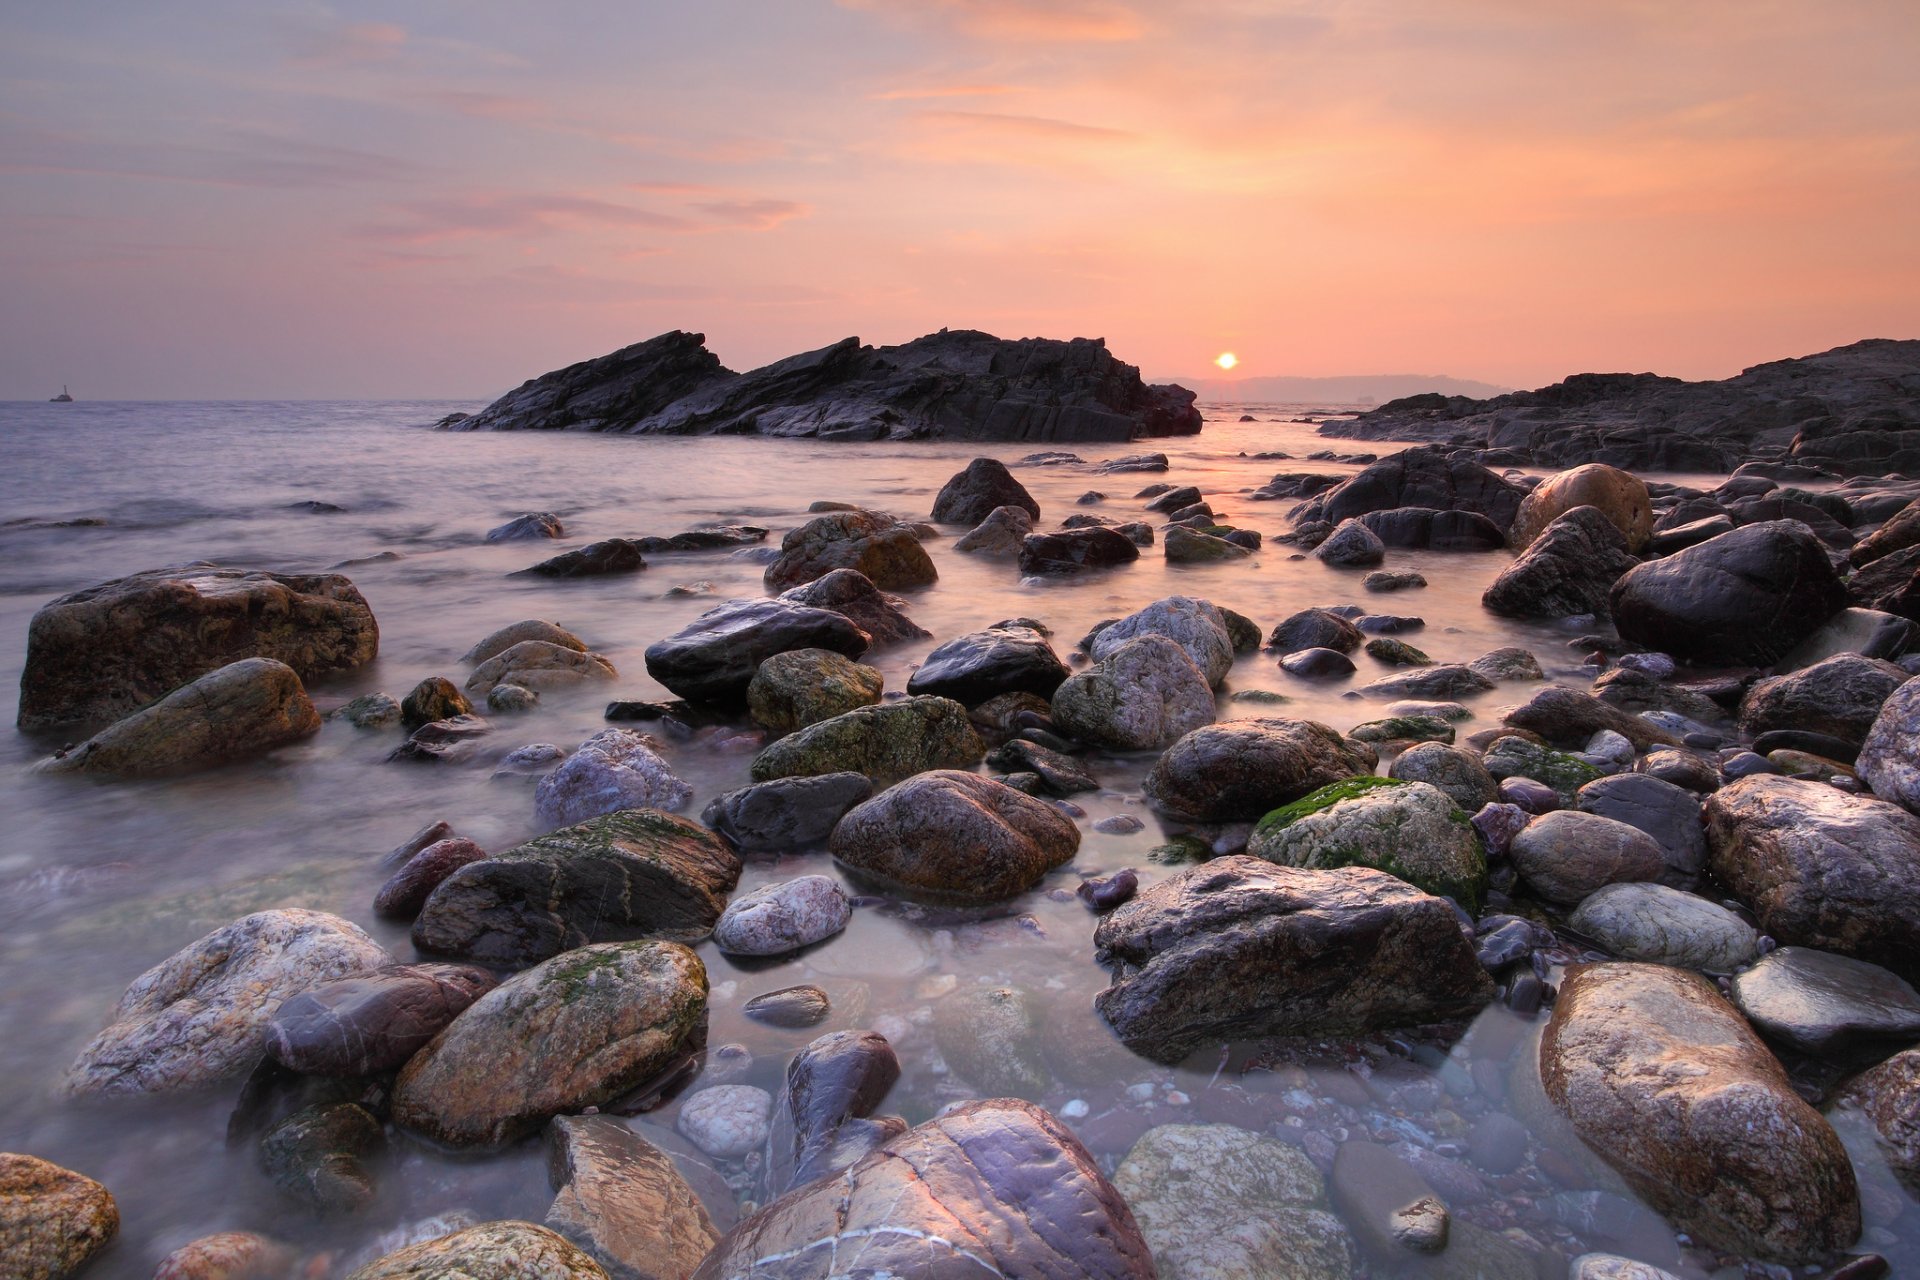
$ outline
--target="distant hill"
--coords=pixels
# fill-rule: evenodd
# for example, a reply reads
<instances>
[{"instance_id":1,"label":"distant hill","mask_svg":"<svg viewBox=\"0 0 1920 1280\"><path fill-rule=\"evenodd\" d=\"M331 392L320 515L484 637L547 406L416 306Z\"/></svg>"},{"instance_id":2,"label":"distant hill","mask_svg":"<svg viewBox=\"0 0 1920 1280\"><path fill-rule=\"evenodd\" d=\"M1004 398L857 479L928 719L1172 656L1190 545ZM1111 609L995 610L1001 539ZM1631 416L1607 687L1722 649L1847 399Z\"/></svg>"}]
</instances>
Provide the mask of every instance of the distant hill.
<instances>
[{"instance_id":1,"label":"distant hill","mask_svg":"<svg viewBox=\"0 0 1920 1280\"><path fill-rule=\"evenodd\" d=\"M1432 393L1481 399L1499 395L1511 388L1443 375L1402 374L1398 375L1353 375L1328 377L1268 376L1237 378L1157 378L1155 382L1174 382L1196 392L1201 400L1239 403L1262 402L1267 403L1359 405L1384 402L1413 395Z\"/></svg>"}]
</instances>

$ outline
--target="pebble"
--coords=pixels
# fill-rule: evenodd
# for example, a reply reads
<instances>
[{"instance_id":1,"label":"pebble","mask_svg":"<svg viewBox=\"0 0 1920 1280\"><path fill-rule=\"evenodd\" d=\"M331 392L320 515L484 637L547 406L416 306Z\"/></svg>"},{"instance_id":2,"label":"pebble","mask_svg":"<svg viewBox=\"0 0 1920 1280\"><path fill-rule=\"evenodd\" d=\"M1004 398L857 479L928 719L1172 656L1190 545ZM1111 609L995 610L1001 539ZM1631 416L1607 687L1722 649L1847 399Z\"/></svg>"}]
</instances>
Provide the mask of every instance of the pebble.
<instances>
[{"instance_id":1,"label":"pebble","mask_svg":"<svg viewBox=\"0 0 1920 1280\"><path fill-rule=\"evenodd\" d=\"M1123 814L1110 816L1100 820L1094 824L1094 830L1106 834L1132 834L1143 830L1145 825L1139 818Z\"/></svg>"}]
</instances>

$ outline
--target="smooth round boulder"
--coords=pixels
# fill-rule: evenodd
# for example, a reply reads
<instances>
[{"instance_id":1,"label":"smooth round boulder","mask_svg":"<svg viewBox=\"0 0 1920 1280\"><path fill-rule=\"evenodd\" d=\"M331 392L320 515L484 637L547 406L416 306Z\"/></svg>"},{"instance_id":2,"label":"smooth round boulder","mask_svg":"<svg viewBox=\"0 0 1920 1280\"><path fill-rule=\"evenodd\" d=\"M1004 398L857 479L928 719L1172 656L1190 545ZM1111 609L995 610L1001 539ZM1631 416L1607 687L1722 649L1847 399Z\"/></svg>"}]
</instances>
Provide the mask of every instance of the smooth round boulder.
<instances>
[{"instance_id":1,"label":"smooth round boulder","mask_svg":"<svg viewBox=\"0 0 1920 1280\"><path fill-rule=\"evenodd\" d=\"M283 1001L266 1024L266 1054L288 1070L314 1076L361 1077L399 1068L472 1003L496 985L496 979L484 968L451 964L391 965L367 974L319 983Z\"/></svg>"},{"instance_id":2,"label":"smooth round boulder","mask_svg":"<svg viewBox=\"0 0 1920 1280\"><path fill-rule=\"evenodd\" d=\"M1731 911L1696 895L1654 883L1619 883L1603 886L1584 898L1568 922L1622 959L1728 974L1758 956L1758 932Z\"/></svg>"},{"instance_id":3,"label":"smooth round boulder","mask_svg":"<svg viewBox=\"0 0 1920 1280\"><path fill-rule=\"evenodd\" d=\"M401 702L401 723L407 730L414 730L426 724L456 716L472 714L475 708L450 680L436 676L422 680Z\"/></svg>"},{"instance_id":4,"label":"smooth round boulder","mask_svg":"<svg viewBox=\"0 0 1920 1280\"><path fill-rule=\"evenodd\" d=\"M751 774L755 781L849 772L862 773L876 785L887 786L928 770L967 768L979 763L986 750L963 705L945 697L915 696L850 711L806 727L767 746L752 761Z\"/></svg>"},{"instance_id":5,"label":"smooth round boulder","mask_svg":"<svg viewBox=\"0 0 1920 1280\"><path fill-rule=\"evenodd\" d=\"M1758 681L1748 689L1741 702L1739 714L1741 729L1755 737L1776 730L1821 733L1853 744L1863 743L1888 699L1910 679L1909 674L1891 662L1849 653L1832 656L1798 671Z\"/></svg>"},{"instance_id":6,"label":"smooth round boulder","mask_svg":"<svg viewBox=\"0 0 1920 1280\"><path fill-rule=\"evenodd\" d=\"M1178 644L1206 678L1210 686L1218 687L1233 666L1235 647L1225 614L1208 600L1179 596L1162 599L1101 628L1093 637L1088 651L1095 660L1104 660L1129 641L1143 635L1163 635Z\"/></svg>"},{"instance_id":7,"label":"smooth round boulder","mask_svg":"<svg viewBox=\"0 0 1920 1280\"><path fill-rule=\"evenodd\" d=\"M589 647L576 635L555 623L542 619L526 619L495 630L478 642L462 656L462 661L472 665L481 664L523 641L538 640L585 653Z\"/></svg>"},{"instance_id":8,"label":"smooth round boulder","mask_svg":"<svg viewBox=\"0 0 1920 1280\"><path fill-rule=\"evenodd\" d=\"M1445 792L1422 782L1402 782L1369 776L1332 784L1265 815L1248 841L1247 854L1281 865L1311 869L1330 869L1358 865L1387 872L1428 893L1451 898L1471 913L1477 911L1488 880L1486 858L1468 817Z\"/></svg>"},{"instance_id":9,"label":"smooth round boulder","mask_svg":"<svg viewBox=\"0 0 1920 1280\"><path fill-rule=\"evenodd\" d=\"M434 889L458 868L486 858L486 851L473 841L460 837L448 837L430 843L411 856L381 887L374 900L374 913L387 918L409 920L415 918Z\"/></svg>"},{"instance_id":10,"label":"smooth round boulder","mask_svg":"<svg viewBox=\"0 0 1920 1280\"><path fill-rule=\"evenodd\" d=\"M1378 758L1372 749L1346 739L1323 723L1279 718L1239 720L1195 729L1179 739L1154 763L1142 786L1148 802L1157 812L1184 822L1252 821L1329 783L1371 771Z\"/></svg>"},{"instance_id":11,"label":"smooth round boulder","mask_svg":"<svg viewBox=\"0 0 1920 1280\"><path fill-rule=\"evenodd\" d=\"M851 916L850 900L838 883L826 875L808 875L758 889L731 902L714 927L714 943L726 954L750 956L783 955L826 939L843 930Z\"/></svg>"},{"instance_id":12,"label":"smooth round boulder","mask_svg":"<svg viewBox=\"0 0 1920 1280\"><path fill-rule=\"evenodd\" d=\"M1920 683L1909 681L1895 689L1880 707L1865 737L1855 762L1856 773L1880 797L1898 804L1909 811L1920 813Z\"/></svg>"},{"instance_id":13,"label":"smooth round boulder","mask_svg":"<svg viewBox=\"0 0 1920 1280\"><path fill-rule=\"evenodd\" d=\"M982 457L974 459L945 483L934 501L931 517L936 522L976 525L997 508L1009 506L1023 511L1035 521L1041 516L1039 504L1003 463L993 458Z\"/></svg>"},{"instance_id":14,"label":"smooth round boulder","mask_svg":"<svg viewBox=\"0 0 1920 1280\"><path fill-rule=\"evenodd\" d=\"M1521 503L1507 534L1509 544L1518 552L1529 548L1555 520L1575 509L1586 506L1601 515L1621 534L1625 549L1635 554L1643 553L1651 539L1654 522L1651 499L1646 483L1630 473L1602 463L1590 463L1550 476L1530 490Z\"/></svg>"},{"instance_id":15,"label":"smooth round boulder","mask_svg":"<svg viewBox=\"0 0 1920 1280\"><path fill-rule=\"evenodd\" d=\"M1041 632L1026 626L1000 625L954 638L936 647L909 679L906 690L910 695L948 698L970 708L1001 694L1025 692L1047 699L1070 673Z\"/></svg>"},{"instance_id":16,"label":"smooth round boulder","mask_svg":"<svg viewBox=\"0 0 1920 1280\"><path fill-rule=\"evenodd\" d=\"M1280 659L1280 668L1289 674L1304 679L1339 679L1354 673L1356 666L1350 658L1335 650L1324 648L1310 648L1290 653Z\"/></svg>"},{"instance_id":17,"label":"smooth round boulder","mask_svg":"<svg viewBox=\"0 0 1920 1280\"><path fill-rule=\"evenodd\" d=\"M0 1262L10 1280L59 1280L77 1273L116 1236L120 1222L118 1208L111 1194L100 1183L47 1161L23 1154L0 1153Z\"/></svg>"},{"instance_id":18,"label":"smooth round boulder","mask_svg":"<svg viewBox=\"0 0 1920 1280\"><path fill-rule=\"evenodd\" d=\"M1476 753L1440 742L1420 742L1398 755L1389 766L1388 775L1397 780L1429 784L1444 792L1465 814L1475 813L1498 798L1497 785Z\"/></svg>"},{"instance_id":19,"label":"smooth round boulder","mask_svg":"<svg viewBox=\"0 0 1920 1280\"><path fill-rule=\"evenodd\" d=\"M1331 566L1353 568L1370 568L1380 565L1384 561L1386 547L1380 537L1358 519L1349 519L1340 523L1327 538L1312 551L1311 556Z\"/></svg>"},{"instance_id":20,"label":"smooth round boulder","mask_svg":"<svg viewBox=\"0 0 1920 1280\"><path fill-rule=\"evenodd\" d=\"M591 1256L549 1229L522 1221L490 1222L412 1245L352 1271L345 1280L608 1280L608 1273Z\"/></svg>"},{"instance_id":21,"label":"smooth round boulder","mask_svg":"<svg viewBox=\"0 0 1920 1280\"><path fill-rule=\"evenodd\" d=\"M768 591L783 592L815 580L839 568L856 570L882 591L904 590L929 585L938 579L937 569L911 528L887 515L861 509L826 513L789 532L783 539L779 556L768 565L763 576Z\"/></svg>"},{"instance_id":22,"label":"smooth round boulder","mask_svg":"<svg viewBox=\"0 0 1920 1280\"><path fill-rule=\"evenodd\" d=\"M489 696L496 687L508 684L535 691L565 689L588 681L616 679L618 671L604 656L543 639L528 639L516 643L481 662L465 681L466 692L476 697Z\"/></svg>"},{"instance_id":23,"label":"smooth round boulder","mask_svg":"<svg viewBox=\"0 0 1920 1280\"><path fill-rule=\"evenodd\" d=\"M767 1141L774 1098L766 1090L746 1085L716 1085L697 1091L683 1101L676 1123L678 1132L706 1154L719 1159L737 1160L762 1147Z\"/></svg>"},{"instance_id":24,"label":"smooth round boulder","mask_svg":"<svg viewBox=\"0 0 1920 1280\"><path fill-rule=\"evenodd\" d=\"M1559 810L1539 817L1514 838L1509 854L1522 879L1538 896L1558 905L1575 906L1598 889L1612 884L1658 880L1666 866L1659 844L1647 834L1624 823L1574 810Z\"/></svg>"},{"instance_id":25,"label":"smooth round boulder","mask_svg":"<svg viewBox=\"0 0 1920 1280\"><path fill-rule=\"evenodd\" d=\"M1309 648L1330 648L1348 654L1361 646L1364 636L1353 622L1327 609L1311 608L1293 614L1275 626L1266 641L1267 647L1285 654Z\"/></svg>"},{"instance_id":26,"label":"smooth round boulder","mask_svg":"<svg viewBox=\"0 0 1920 1280\"><path fill-rule=\"evenodd\" d=\"M672 813L685 807L692 795L692 786L677 776L656 750L659 744L649 736L612 726L597 733L540 780L535 789L535 816L546 825L570 825L601 815L631 809L651 809Z\"/></svg>"},{"instance_id":27,"label":"smooth round boulder","mask_svg":"<svg viewBox=\"0 0 1920 1280\"><path fill-rule=\"evenodd\" d=\"M1071 860L1081 837L1075 824L1051 805L991 779L952 770L934 770L896 784L850 811L835 828L828 847L841 864L889 887L943 899L985 903L1005 900L1031 889L1049 871Z\"/></svg>"},{"instance_id":28,"label":"smooth round boulder","mask_svg":"<svg viewBox=\"0 0 1920 1280\"><path fill-rule=\"evenodd\" d=\"M1117 751L1138 751L1162 749L1189 731L1213 722L1217 713L1214 693L1207 678L1182 646L1165 635L1148 633L1109 647L1093 666L1064 680L1054 692L1050 714L1056 728L1081 742Z\"/></svg>"}]
</instances>

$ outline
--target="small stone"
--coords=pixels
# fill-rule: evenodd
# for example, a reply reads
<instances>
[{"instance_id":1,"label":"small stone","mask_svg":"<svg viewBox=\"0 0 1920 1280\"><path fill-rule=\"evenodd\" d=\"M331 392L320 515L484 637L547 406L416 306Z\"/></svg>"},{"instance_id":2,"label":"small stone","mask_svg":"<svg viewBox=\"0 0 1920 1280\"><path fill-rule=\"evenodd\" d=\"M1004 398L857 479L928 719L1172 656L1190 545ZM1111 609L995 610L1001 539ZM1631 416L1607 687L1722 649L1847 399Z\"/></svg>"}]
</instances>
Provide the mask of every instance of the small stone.
<instances>
[{"instance_id":1,"label":"small stone","mask_svg":"<svg viewBox=\"0 0 1920 1280\"><path fill-rule=\"evenodd\" d=\"M676 1125L678 1131L708 1155L723 1159L738 1159L761 1147L768 1138L773 1102L772 1095L763 1089L745 1085L720 1085L694 1092L682 1105Z\"/></svg>"},{"instance_id":2,"label":"small stone","mask_svg":"<svg viewBox=\"0 0 1920 1280\"><path fill-rule=\"evenodd\" d=\"M764 993L749 1000L742 1008L746 1016L769 1025L792 1028L813 1026L824 1020L831 1012L831 1003L827 992L816 986L801 985Z\"/></svg>"},{"instance_id":3,"label":"small stone","mask_svg":"<svg viewBox=\"0 0 1920 1280\"><path fill-rule=\"evenodd\" d=\"M22 1154L0 1153L0 1262L10 1280L57 1280L75 1273L112 1240L119 1228L119 1212L111 1194L98 1182L44 1160Z\"/></svg>"},{"instance_id":4,"label":"small stone","mask_svg":"<svg viewBox=\"0 0 1920 1280\"><path fill-rule=\"evenodd\" d=\"M830 876L808 875L757 890L731 902L714 927L714 943L724 952L735 955L766 956L785 954L828 938L844 929L851 915L851 905L844 890Z\"/></svg>"},{"instance_id":5,"label":"small stone","mask_svg":"<svg viewBox=\"0 0 1920 1280\"><path fill-rule=\"evenodd\" d=\"M401 704L387 693L373 693L356 697L333 712L330 717L343 719L356 728L371 730L386 728L400 722L402 713Z\"/></svg>"},{"instance_id":6,"label":"small stone","mask_svg":"<svg viewBox=\"0 0 1920 1280\"><path fill-rule=\"evenodd\" d=\"M1436 1197L1426 1196L1401 1208L1391 1215L1390 1223L1395 1242L1416 1253L1437 1254L1446 1248L1450 1233L1450 1216L1445 1206Z\"/></svg>"}]
</instances>

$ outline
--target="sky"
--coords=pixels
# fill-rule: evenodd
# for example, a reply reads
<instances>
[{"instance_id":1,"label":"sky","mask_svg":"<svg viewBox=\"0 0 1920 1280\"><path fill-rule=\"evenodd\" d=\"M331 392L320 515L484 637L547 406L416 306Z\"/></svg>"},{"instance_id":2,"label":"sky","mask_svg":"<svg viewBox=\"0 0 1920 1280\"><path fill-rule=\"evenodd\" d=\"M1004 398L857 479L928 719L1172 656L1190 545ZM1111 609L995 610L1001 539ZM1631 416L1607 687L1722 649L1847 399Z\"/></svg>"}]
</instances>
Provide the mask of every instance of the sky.
<instances>
[{"instance_id":1,"label":"sky","mask_svg":"<svg viewBox=\"0 0 1920 1280\"><path fill-rule=\"evenodd\" d=\"M1219 376L1212 359L1234 350L1241 375L1426 372L1532 387L1587 369L1710 377L1868 337L1920 337L1920 5L1910 0L554 0L537 5L470 0L364 4L73 0L0 8L0 399L43 399L67 383L83 399L490 397L538 373L676 328L701 332L726 365L742 370L849 336L891 344L946 326L1009 336L1098 337L1151 376Z\"/></svg>"}]
</instances>

